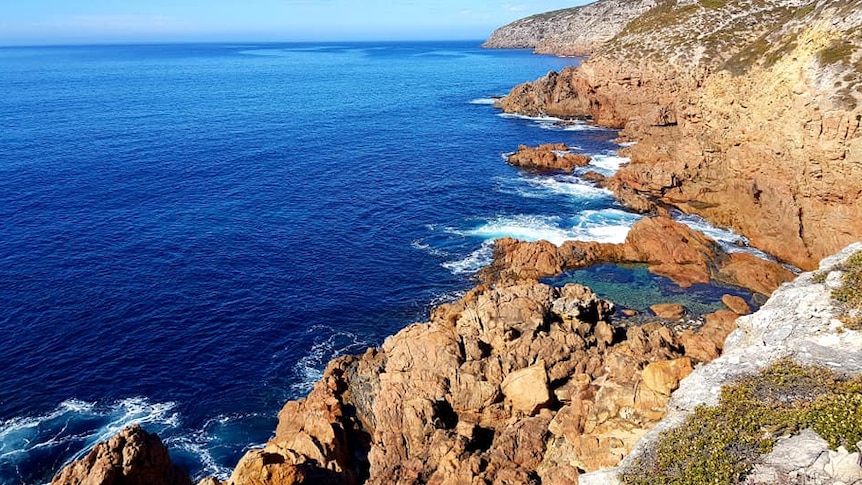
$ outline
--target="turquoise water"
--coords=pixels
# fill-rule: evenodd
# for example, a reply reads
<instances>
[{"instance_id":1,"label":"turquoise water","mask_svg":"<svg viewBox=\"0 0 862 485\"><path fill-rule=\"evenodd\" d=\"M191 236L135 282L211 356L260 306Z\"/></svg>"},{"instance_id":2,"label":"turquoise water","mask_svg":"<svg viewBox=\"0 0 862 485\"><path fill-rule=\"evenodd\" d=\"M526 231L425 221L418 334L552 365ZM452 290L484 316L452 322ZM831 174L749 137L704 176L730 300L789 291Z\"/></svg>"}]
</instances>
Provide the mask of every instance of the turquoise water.
<instances>
[{"instance_id":1,"label":"turquoise water","mask_svg":"<svg viewBox=\"0 0 862 485\"><path fill-rule=\"evenodd\" d=\"M546 279L549 284L560 286L570 283L577 283L588 286L598 295L615 303L618 310L625 308L636 310L641 313L646 313L651 305L658 303L676 303L681 304L694 314L703 314L726 308L721 302L722 295L728 294L741 297L754 309L759 306L751 293L739 288L714 284L695 284L687 288L682 288L668 278L650 273L646 265L620 265L604 264L587 268L569 271L559 277Z\"/></svg>"}]
</instances>

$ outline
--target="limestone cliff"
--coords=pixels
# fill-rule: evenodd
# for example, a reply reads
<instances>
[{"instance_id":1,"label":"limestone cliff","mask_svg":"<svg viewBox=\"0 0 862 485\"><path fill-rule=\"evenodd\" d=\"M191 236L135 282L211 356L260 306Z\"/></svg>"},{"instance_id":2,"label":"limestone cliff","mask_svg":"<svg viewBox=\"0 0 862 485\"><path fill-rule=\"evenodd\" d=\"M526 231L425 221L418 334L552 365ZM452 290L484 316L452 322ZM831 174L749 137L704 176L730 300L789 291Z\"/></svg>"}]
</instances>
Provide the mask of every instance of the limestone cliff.
<instances>
[{"instance_id":1,"label":"limestone cliff","mask_svg":"<svg viewBox=\"0 0 862 485\"><path fill-rule=\"evenodd\" d=\"M624 28L627 23L656 5L656 0L599 0L591 4L531 16L517 21L495 30L483 46L487 48L533 48L537 53L569 56L582 56L589 55L599 46L612 38Z\"/></svg>"},{"instance_id":2,"label":"limestone cliff","mask_svg":"<svg viewBox=\"0 0 862 485\"><path fill-rule=\"evenodd\" d=\"M638 143L629 151L633 162L621 170L611 184L621 199L645 210L652 207L645 199L657 199L702 216L719 225L731 227L749 237L753 244L799 267L810 269L816 262L862 236L862 3L858 0L717 0L683 1L666 0L633 21L579 68L570 68L515 88L501 104L506 111L567 117L590 117L598 124L624 129L623 136Z\"/></svg>"}]
</instances>

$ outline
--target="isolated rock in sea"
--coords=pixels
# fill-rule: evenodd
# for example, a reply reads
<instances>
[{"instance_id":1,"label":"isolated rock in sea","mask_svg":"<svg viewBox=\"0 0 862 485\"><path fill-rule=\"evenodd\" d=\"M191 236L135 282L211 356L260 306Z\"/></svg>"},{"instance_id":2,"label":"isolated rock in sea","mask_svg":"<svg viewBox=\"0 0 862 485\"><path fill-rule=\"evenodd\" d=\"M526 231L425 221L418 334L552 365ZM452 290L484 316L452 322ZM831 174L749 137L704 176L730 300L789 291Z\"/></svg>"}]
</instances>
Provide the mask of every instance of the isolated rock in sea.
<instances>
[{"instance_id":1,"label":"isolated rock in sea","mask_svg":"<svg viewBox=\"0 0 862 485\"><path fill-rule=\"evenodd\" d=\"M559 144L544 144L537 147L528 147L524 145L520 145L517 152L508 155L507 160L509 164L523 168L544 171L561 171L571 173L576 168L588 165L591 157L581 154L569 152L569 147L561 143Z\"/></svg>"},{"instance_id":2,"label":"isolated rock in sea","mask_svg":"<svg viewBox=\"0 0 862 485\"><path fill-rule=\"evenodd\" d=\"M87 456L68 465L53 478L51 485L191 485L191 480L188 474L173 464L165 447L157 435L148 433L138 425L131 425L105 442L97 444Z\"/></svg>"},{"instance_id":3,"label":"isolated rock in sea","mask_svg":"<svg viewBox=\"0 0 862 485\"><path fill-rule=\"evenodd\" d=\"M537 53L570 56L588 56L598 47L612 38L623 29L628 22L656 5L656 0L600 0L587 5L534 15L517 21L495 30L482 46L488 48L533 48Z\"/></svg>"},{"instance_id":4,"label":"isolated rock in sea","mask_svg":"<svg viewBox=\"0 0 862 485\"><path fill-rule=\"evenodd\" d=\"M845 2L769 0L753 5L732 0L725 2L659 2L659 6L635 19L577 68L569 68L517 87L500 104L507 112L577 118L591 117L597 124L624 129L621 136L637 143L627 150L632 162L620 170L609 185L623 202L638 210L651 211L656 200L699 214L717 225L729 227L749 238L753 245L803 269L811 269L821 259L862 236L862 91L862 4L857 0Z\"/></svg>"}]
</instances>

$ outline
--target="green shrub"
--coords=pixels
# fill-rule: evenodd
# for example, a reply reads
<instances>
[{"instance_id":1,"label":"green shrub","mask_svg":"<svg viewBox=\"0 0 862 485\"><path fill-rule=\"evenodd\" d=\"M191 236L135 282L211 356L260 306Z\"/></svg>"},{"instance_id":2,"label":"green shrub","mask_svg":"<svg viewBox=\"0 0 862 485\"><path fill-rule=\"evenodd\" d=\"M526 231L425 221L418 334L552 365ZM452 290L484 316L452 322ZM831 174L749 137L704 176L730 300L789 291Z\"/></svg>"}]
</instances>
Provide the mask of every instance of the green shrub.
<instances>
[{"instance_id":1,"label":"green shrub","mask_svg":"<svg viewBox=\"0 0 862 485\"><path fill-rule=\"evenodd\" d=\"M795 433L810 426L829 442L830 447L853 445L862 438L862 379L846 379L823 367L804 366L782 359L755 376L744 378L722 389L719 404L715 407L700 406L679 427L662 433L657 443L621 474L621 482L628 485L730 484L739 482L750 470L757 457L770 451L778 437Z\"/></svg>"},{"instance_id":2,"label":"green shrub","mask_svg":"<svg viewBox=\"0 0 862 485\"><path fill-rule=\"evenodd\" d=\"M832 291L832 297L846 306L851 309L862 309L862 250L850 256L840 268L844 273L842 277L842 285Z\"/></svg>"}]
</instances>

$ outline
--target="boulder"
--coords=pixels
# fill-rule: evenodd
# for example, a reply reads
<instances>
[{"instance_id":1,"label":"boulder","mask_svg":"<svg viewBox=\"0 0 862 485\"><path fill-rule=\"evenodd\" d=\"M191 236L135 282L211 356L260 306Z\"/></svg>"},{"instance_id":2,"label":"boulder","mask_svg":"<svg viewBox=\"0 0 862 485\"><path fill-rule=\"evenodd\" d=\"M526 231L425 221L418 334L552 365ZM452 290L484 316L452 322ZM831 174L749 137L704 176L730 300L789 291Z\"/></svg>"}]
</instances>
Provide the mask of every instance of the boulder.
<instances>
[{"instance_id":1,"label":"boulder","mask_svg":"<svg viewBox=\"0 0 862 485\"><path fill-rule=\"evenodd\" d=\"M537 147L528 147L524 145L519 146L518 151L507 156L508 163L514 166L522 168L543 171L560 171L570 173L576 168L588 165L590 161L590 157L582 154L574 153L569 151L569 147L564 144L544 144Z\"/></svg>"},{"instance_id":2,"label":"boulder","mask_svg":"<svg viewBox=\"0 0 862 485\"><path fill-rule=\"evenodd\" d=\"M657 317L669 320L680 320L683 316L685 312L685 308L683 305L674 303L661 303L650 306L650 309Z\"/></svg>"},{"instance_id":3,"label":"boulder","mask_svg":"<svg viewBox=\"0 0 862 485\"><path fill-rule=\"evenodd\" d=\"M745 315L751 313L751 309L744 299L734 295L724 294L721 300L724 305L728 308L735 313L739 315Z\"/></svg>"},{"instance_id":4,"label":"boulder","mask_svg":"<svg viewBox=\"0 0 862 485\"><path fill-rule=\"evenodd\" d=\"M548 389L549 383L544 360L535 365L513 372L506 376L501 385L502 392L510 403L515 411L529 415L534 414L539 408L548 404L552 398Z\"/></svg>"},{"instance_id":5,"label":"boulder","mask_svg":"<svg viewBox=\"0 0 862 485\"><path fill-rule=\"evenodd\" d=\"M157 435L146 432L140 425L135 424L125 428L107 441L97 444L87 456L68 465L53 478L51 485L155 485L192 485L188 473L174 465L171 460L168 451Z\"/></svg>"},{"instance_id":6,"label":"boulder","mask_svg":"<svg viewBox=\"0 0 862 485\"><path fill-rule=\"evenodd\" d=\"M693 367L689 358L685 357L684 358L650 363L644 369L642 373L643 382L646 387L656 392L666 396L670 396L672 391L676 390L681 380L693 371Z\"/></svg>"}]
</instances>

